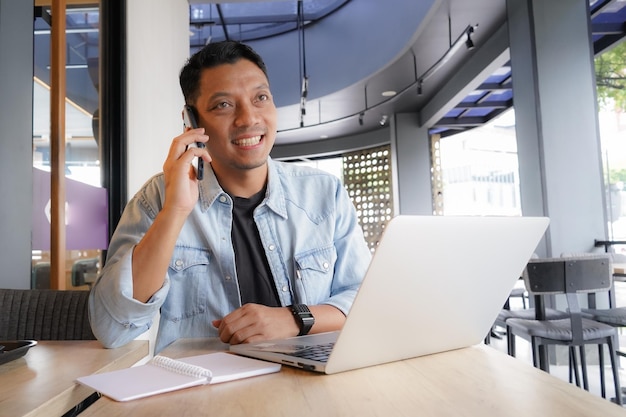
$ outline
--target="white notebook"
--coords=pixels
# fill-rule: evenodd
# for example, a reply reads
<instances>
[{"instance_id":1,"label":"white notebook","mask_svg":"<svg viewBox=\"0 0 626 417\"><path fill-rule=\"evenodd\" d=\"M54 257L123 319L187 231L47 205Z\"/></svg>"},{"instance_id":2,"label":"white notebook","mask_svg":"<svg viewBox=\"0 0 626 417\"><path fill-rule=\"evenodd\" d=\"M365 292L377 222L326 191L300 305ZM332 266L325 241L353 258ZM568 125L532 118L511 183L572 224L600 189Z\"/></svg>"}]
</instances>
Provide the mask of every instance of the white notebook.
<instances>
[{"instance_id":1,"label":"white notebook","mask_svg":"<svg viewBox=\"0 0 626 417\"><path fill-rule=\"evenodd\" d=\"M273 363L239 356L225 352L217 352L183 358L177 360L161 356L156 356L147 363L139 366L77 378L78 382L91 388L117 401L127 401L199 385L212 384L266 374L278 372L282 366Z\"/></svg>"}]
</instances>

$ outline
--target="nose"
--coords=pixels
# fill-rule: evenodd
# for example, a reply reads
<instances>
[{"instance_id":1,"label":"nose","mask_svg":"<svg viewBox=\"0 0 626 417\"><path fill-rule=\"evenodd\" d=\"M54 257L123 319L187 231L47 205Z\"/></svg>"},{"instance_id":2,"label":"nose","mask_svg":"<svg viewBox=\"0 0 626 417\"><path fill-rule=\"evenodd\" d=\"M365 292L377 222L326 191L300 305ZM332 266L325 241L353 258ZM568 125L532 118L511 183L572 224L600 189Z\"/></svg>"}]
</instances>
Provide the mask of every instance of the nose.
<instances>
[{"instance_id":1,"label":"nose","mask_svg":"<svg viewBox=\"0 0 626 417\"><path fill-rule=\"evenodd\" d=\"M259 109L252 103L246 102L237 104L236 110L235 125L238 127L247 127L255 125L260 120L259 113Z\"/></svg>"}]
</instances>

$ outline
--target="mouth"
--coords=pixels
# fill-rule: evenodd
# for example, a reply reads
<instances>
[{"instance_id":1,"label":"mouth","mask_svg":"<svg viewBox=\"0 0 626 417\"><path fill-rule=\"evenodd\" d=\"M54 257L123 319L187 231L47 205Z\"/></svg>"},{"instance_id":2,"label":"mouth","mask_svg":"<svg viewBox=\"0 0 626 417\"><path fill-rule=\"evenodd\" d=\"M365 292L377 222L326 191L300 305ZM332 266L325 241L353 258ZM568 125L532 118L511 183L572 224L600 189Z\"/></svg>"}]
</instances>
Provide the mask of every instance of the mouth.
<instances>
[{"instance_id":1,"label":"mouth","mask_svg":"<svg viewBox=\"0 0 626 417\"><path fill-rule=\"evenodd\" d=\"M244 147L250 147L258 145L262 140L264 136L262 135L258 135L256 136L249 137L233 140L232 142L234 145Z\"/></svg>"}]
</instances>

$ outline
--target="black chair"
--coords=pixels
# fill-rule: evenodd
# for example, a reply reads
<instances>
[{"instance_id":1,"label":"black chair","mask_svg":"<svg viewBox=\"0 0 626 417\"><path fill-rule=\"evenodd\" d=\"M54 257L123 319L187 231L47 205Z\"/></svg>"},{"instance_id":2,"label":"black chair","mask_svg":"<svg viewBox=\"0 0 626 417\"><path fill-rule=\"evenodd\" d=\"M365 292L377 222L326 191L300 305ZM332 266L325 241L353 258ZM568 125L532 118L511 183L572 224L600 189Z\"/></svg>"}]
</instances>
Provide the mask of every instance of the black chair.
<instances>
[{"instance_id":1,"label":"black chair","mask_svg":"<svg viewBox=\"0 0 626 417\"><path fill-rule=\"evenodd\" d=\"M38 262L32 267L31 278L31 289L50 289L50 262Z\"/></svg>"},{"instance_id":2,"label":"black chair","mask_svg":"<svg viewBox=\"0 0 626 417\"><path fill-rule=\"evenodd\" d=\"M88 291L36 290L0 289L0 340L22 340L26 339L43 340L95 340L88 319Z\"/></svg>"},{"instance_id":3,"label":"black chair","mask_svg":"<svg viewBox=\"0 0 626 417\"><path fill-rule=\"evenodd\" d=\"M542 308L541 312L537 312L534 307L531 307L530 296L524 282L524 286L514 286L509 295L505 304L497 316L489 336L495 336L500 339L505 335L507 339L507 351L509 355L516 357L515 338L506 329L506 321L513 318L526 319L534 319L538 317L545 319L559 319L568 317L568 313L554 309L548 309ZM511 298L521 297L523 309L512 309L510 305ZM533 253L530 259L537 259L538 255ZM504 332L495 329L497 328L504 329ZM487 343L491 342L488 336Z\"/></svg>"},{"instance_id":4,"label":"black chair","mask_svg":"<svg viewBox=\"0 0 626 417\"><path fill-rule=\"evenodd\" d=\"M606 398L604 375L604 359L603 344L608 346L612 368L617 404L622 404L616 349L614 342L616 335L615 328L596 321L583 318L577 294L610 290L612 283L612 272L609 256L599 256L597 257L585 257L555 258L530 261L524 273L527 288L531 294L541 296L562 294L566 297L569 317L564 319L548 320L529 320L513 318L506 321L507 330L513 337L518 336L530 341L532 347L533 365L549 373L549 360L540 358L540 348L549 345L563 345L569 347L570 361L570 370L577 367L576 348L580 350L581 367L583 379L583 387L588 391L588 383L584 350L586 345L594 344L598 346L599 361L602 396Z\"/></svg>"},{"instance_id":5,"label":"black chair","mask_svg":"<svg viewBox=\"0 0 626 417\"><path fill-rule=\"evenodd\" d=\"M584 317L590 318L597 321L617 327L626 327L626 307L617 307L614 303L614 298L609 291L608 304L608 308L597 308L597 301L596 299L598 294L594 293L588 295L588 308L583 309ZM626 262L626 255L610 253L608 254L613 262L623 263Z\"/></svg>"},{"instance_id":6,"label":"black chair","mask_svg":"<svg viewBox=\"0 0 626 417\"><path fill-rule=\"evenodd\" d=\"M626 307L616 307L614 297L611 293L614 289L615 281L612 287L607 293L608 297L608 308L597 308L597 299L600 293L589 293L587 297L587 308L582 308L583 317L616 327L626 327ZM624 262L626 259L625 255L609 253L606 255L609 256L611 261ZM580 257L599 256L596 254L567 254L567 253L560 256L568 258L566 257L576 256ZM626 356L626 354L618 351L618 355Z\"/></svg>"},{"instance_id":7,"label":"black chair","mask_svg":"<svg viewBox=\"0 0 626 417\"><path fill-rule=\"evenodd\" d=\"M532 320L537 318L550 320L565 319L569 317L569 313L555 309L549 308L543 308L540 313L534 308L511 310L504 307L498 314L494 325L506 329L505 333L507 338L507 351L509 355L515 357L516 353L515 337L508 331L507 322L511 319L517 319Z\"/></svg>"},{"instance_id":8,"label":"black chair","mask_svg":"<svg viewBox=\"0 0 626 417\"><path fill-rule=\"evenodd\" d=\"M99 258L89 258L77 260L72 266L71 273L71 278L72 286L77 287L87 285L91 288L93 282L85 279L87 274L97 274L99 270Z\"/></svg>"},{"instance_id":9,"label":"black chair","mask_svg":"<svg viewBox=\"0 0 626 417\"><path fill-rule=\"evenodd\" d=\"M506 331L507 327L506 324L507 320L514 318L523 319L533 319L537 318L544 319L561 319L569 317L568 313L566 312L550 308L542 308L537 312L534 307L530 307L530 299L527 307L526 300L529 296L525 283L523 287L514 287L509 296L505 305L499 313L493 326L505 329L504 334L507 339L507 351L509 355L515 357L516 355L515 338L510 332ZM523 302L523 309L510 309L510 299L513 297L521 297ZM538 259L537 255L533 254L531 259ZM538 300L537 296L534 297Z\"/></svg>"},{"instance_id":10,"label":"black chair","mask_svg":"<svg viewBox=\"0 0 626 417\"><path fill-rule=\"evenodd\" d=\"M0 289L0 340L92 340L96 339L91 329L88 318L88 291L70 291L43 289L22 290L18 289ZM100 398L100 394L96 392L67 411L62 417L75 417Z\"/></svg>"},{"instance_id":11,"label":"black chair","mask_svg":"<svg viewBox=\"0 0 626 417\"><path fill-rule=\"evenodd\" d=\"M527 309L527 303L528 293L525 287L514 287L511 291L509 295L508 303L510 303L510 300L514 298L520 298L522 302L522 305L523 309Z\"/></svg>"}]
</instances>

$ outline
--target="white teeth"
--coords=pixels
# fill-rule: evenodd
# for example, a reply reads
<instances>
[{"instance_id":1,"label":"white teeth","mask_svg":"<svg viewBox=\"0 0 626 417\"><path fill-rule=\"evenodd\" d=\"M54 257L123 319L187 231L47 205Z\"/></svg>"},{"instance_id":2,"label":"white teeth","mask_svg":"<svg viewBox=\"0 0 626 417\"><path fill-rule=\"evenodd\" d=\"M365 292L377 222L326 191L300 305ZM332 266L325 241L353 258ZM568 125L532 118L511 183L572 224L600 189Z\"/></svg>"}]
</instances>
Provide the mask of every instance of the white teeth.
<instances>
[{"instance_id":1,"label":"white teeth","mask_svg":"<svg viewBox=\"0 0 626 417\"><path fill-rule=\"evenodd\" d=\"M260 141L262 136L258 136L252 137L239 140L235 141L234 143L239 146L252 146L258 144Z\"/></svg>"}]
</instances>

